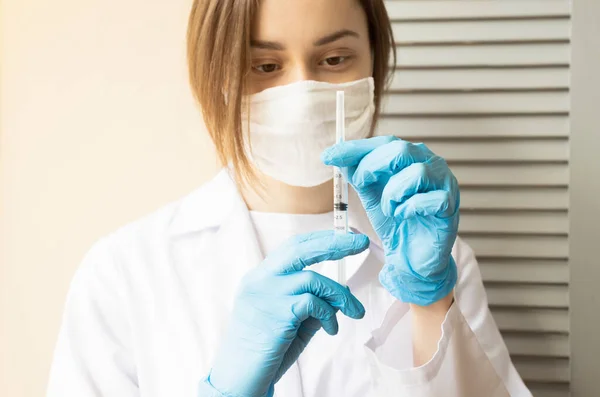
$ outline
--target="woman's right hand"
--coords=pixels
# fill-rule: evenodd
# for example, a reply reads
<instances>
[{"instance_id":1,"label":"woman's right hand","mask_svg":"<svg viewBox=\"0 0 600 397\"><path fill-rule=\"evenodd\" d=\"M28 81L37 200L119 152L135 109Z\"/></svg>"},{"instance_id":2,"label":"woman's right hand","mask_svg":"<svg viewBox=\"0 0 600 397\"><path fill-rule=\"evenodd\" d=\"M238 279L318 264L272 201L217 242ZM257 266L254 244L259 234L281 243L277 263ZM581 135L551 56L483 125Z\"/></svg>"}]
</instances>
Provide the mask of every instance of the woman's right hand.
<instances>
[{"instance_id":1,"label":"woman's right hand","mask_svg":"<svg viewBox=\"0 0 600 397\"><path fill-rule=\"evenodd\" d=\"M364 251L370 245L366 235L354 234L336 234L332 231L322 231L296 236L285 243L266 258L261 265L249 272L243 279L235 301L231 320L210 374L204 385L225 396L248 397L272 396L275 384L297 359L310 340L321 327L331 336L338 332L336 313L338 309L348 317L359 319L365 315L365 309L349 289L326 277L303 268L324 261L335 260Z\"/></svg>"}]
</instances>

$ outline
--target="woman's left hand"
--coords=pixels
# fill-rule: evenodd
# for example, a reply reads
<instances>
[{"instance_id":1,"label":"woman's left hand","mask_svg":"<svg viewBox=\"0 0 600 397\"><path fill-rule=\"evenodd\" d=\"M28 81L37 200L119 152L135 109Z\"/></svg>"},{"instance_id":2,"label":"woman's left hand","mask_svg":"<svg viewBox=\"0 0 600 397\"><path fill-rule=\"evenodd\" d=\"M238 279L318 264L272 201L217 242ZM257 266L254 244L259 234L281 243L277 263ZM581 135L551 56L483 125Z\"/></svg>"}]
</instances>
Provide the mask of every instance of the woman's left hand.
<instances>
[{"instance_id":1,"label":"woman's left hand","mask_svg":"<svg viewBox=\"0 0 600 397\"><path fill-rule=\"evenodd\" d=\"M348 179L360 198L375 231L381 239L385 253L385 264L379 276L380 282L394 296L404 302L427 306L449 295L456 283L457 277L456 263L450 254L458 232L460 195L457 181L444 159L434 154L423 144L414 144L388 135L367 139L350 141L332 146L322 153L324 164L341 167L348 167Z\"/></svg>"}]
</instances>

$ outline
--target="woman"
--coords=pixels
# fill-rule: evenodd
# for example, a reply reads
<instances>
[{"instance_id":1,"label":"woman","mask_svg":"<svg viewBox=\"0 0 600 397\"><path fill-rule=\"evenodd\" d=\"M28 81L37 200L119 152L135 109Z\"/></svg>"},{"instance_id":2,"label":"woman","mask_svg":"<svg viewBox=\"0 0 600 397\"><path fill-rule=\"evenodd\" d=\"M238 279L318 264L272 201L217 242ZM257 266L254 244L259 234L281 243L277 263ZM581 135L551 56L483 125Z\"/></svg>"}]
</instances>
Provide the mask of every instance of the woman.
<instances>
[{"instance_id":1,"label":"woman","mask_svg":"<svg viewBox=\"0 0 600 397\"><path fill-rule=\"evenodd\" d=\"M479 271L471 249L457 237L459 197L457 182L444 161L421 144L412 144L393 137L372 137L394 47L390 23L382 0L195 0L190 16L188 49L191 84L225 168L217 177L188 196L102 239L90 249L72 283L51 375L49 396L347 396L531 396L515 370L489 310ZM349 200L349 222L354 233L336 236L332 231L332 166L347 167L353 192ZM347 142L334 146L335 91L345 90ZM346 257L347 288L335 281L335 260Z\"/></svg>"}]
</instances>

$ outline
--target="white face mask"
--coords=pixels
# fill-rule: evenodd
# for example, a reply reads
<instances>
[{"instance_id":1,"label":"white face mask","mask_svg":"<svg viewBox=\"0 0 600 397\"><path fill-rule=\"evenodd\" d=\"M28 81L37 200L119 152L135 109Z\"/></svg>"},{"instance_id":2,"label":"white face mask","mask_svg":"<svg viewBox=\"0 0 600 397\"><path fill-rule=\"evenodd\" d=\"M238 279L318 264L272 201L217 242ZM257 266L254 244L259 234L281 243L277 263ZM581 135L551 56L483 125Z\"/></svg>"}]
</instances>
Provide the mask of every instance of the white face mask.
<instances>
[{"instance_id":1,"label":"white face mask","mask_svg":"<svg viewBox=\"0 0 600 397\"><path fill-rule=\"evenodd\" d=\"M336 91L341 90L345 91L345 140L352 140L365 138L369 135L374 113L374 79L370 77L352 82L339 84L311 81L302 81L287 85L271 88L250 96L245 100L250 101L249 133L246 113L242 115L243 131L247 146L249 137L251 151L247 149L248 156L260 171L273 178L290 185L308 187L318 185L332 179L332 168L321 163L320 156L323 150L335 143L336 103ZM244 102L243 109L247 108Z\"/></svg>"}]
</instances>

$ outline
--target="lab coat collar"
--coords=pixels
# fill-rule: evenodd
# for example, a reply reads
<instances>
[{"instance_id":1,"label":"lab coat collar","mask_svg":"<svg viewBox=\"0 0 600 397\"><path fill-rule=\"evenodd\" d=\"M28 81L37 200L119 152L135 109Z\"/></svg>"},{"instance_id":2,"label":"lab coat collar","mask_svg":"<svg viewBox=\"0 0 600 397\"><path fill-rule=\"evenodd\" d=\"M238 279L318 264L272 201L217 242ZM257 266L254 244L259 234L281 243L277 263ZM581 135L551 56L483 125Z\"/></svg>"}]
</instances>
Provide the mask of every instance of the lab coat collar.
<instances>
[{"instance_id":1,"label":"lab coat collar","mask_svg":"<svg viewBox=\"0 0 600 397\"><path fill-rule=\"evenodd\" d=\"M223 168L214 178L200 187L193 191L182 199L178 207L170 224L170 234L175 236L190 233L198 232L208 228L220 226L227 218L234 206L236 202L243 201L239 193L228 168Z\"/></svg>"}]
</instances>

